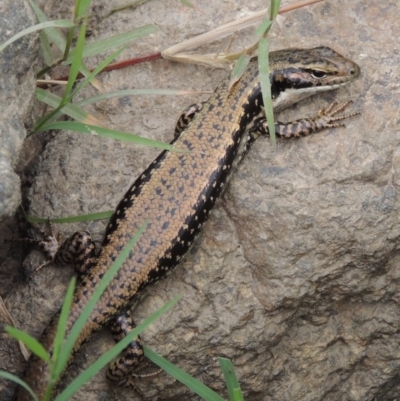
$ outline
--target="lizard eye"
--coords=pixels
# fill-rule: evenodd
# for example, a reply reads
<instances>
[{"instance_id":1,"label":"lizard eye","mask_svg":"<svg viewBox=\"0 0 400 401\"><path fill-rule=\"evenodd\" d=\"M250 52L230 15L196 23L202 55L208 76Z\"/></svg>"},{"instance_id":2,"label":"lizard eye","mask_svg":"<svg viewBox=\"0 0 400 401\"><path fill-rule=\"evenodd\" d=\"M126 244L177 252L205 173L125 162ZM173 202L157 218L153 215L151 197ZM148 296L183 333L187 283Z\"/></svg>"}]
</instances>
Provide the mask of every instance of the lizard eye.
<instances>
[{"instance_id":1,"label":"lizard eye","mask_svg":"<svg viewBox=\"0 0 400 401\"><path fill-rule=\"evenodd\" d=\"M310 73L313 78L320 79L325 77L328 75L325 72L317 70L312 70L314 71L310 71L312 72Z\"/></svg>"}]
</instances>

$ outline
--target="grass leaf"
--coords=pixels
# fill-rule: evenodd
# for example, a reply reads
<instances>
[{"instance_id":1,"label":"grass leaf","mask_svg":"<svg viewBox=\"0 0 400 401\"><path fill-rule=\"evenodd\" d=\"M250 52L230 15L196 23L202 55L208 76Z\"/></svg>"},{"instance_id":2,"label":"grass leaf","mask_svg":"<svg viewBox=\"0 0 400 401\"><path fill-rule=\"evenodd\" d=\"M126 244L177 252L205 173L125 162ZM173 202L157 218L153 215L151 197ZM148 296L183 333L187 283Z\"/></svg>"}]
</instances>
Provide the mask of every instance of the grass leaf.
<instances>
[{"instance_id":1,"label":"grass leaf","mask_svg":"<svg viewBox=\"0 0 400 401\"><path fill-rule=\"evenodd\" d=\"M267 38L261 38L259 42L258 51L259 55L258 57L259 69L260 81L263 101L268 125L269 133L273 146L276 147L276 140L274 120L273 109L271 94L271 86L269 76L269 67L268 58L269 46L269 42Z\"/></svg>"},{"instance_id":2,"label":"grass leaf","mask_svg":"<svg viewBox=\"0 0 400 401\"><path fill-rule=\"evenodd\" d=\"M58 356L64 341L67 323L73 299L74 291L76 282L76 278L74 276L71 280L67 290L61 310L59 318L57 330L54 342L52 359L56 363L55 370L56 372L57 370ZM57 380L57 377L53 377L53 379Z\"/></svg>"},{"instance_id":3,"label":"grass leaf","mask_svg":"<svg viewBox=\"0 0 400 401\"><path fill-rule=\"evenodd\" d=\"M145 346L144 347L146 357L166 371L170 375L181 382L195 393L204 399L208 401L225 401L222 397L198 380L194 378L167 360Z\"/></svg>"},{"instance_id":4,"label":"grass leaf","mask_svg":"<svg viewBox=\"0 0 400 401\"><path fill-rule=\"evenodd\" d=\"M118 48L123 47L127 45L132 41L155 32L159 29L154 25L150 24L136 29L132 31L117 35L91 43L86 45L83 54L83 58L96 55L107 51L112 48ZM70 52L70 53L66 63L70 63L74 59L75 49Z\"/></svg>"},{"instance_id":5,"label":"grass leaf","mask_svg":"<svg viewBox=\"0 0 400 401\"><path fill-rule=\"evenodd\" d=\"M78 122L65 121L61 122L55 122L47 124L40 128L39 131L58 129L70 130L72 131L95 135L103 136L114 139L126 141L142 145L155 147L166 150L175 151L179 151L179 149L174 148L172 145L157 141L146 138L141 137L137 135L109 129L85 124L80 123Z\"/></svg>"},{"instance_id":6,"label":"grass leaf","mask_svg":"<svg viewBox=\"0 0 400 401\"><path fill-rule=\"evenodd\" d=\"M10 326L6 326L6 331L13 337L23 342L29 350L31 350L35 355L49 363L51 362L49 356L47 352L44 348L36 339L25 332L16 328Z\"/></svg>"},{"instance_id":7,"label":"grass leaf","mask_svg":"<svg viewBox=\"0 0 400 401\"><path fill-rule=\"evenodd\" d=\"M87 303L73 326L64 346L60 353L55 371L57 378L64 370L76 341L86 322L89 318L97 303L104 291L111 281L130 253L133 246L138 240L147 227L147 222L145 222L133 236L128 243L119 254L111 266L104 275Z\"/></svg>"},{"instance_id":8,"label":"grass leaf","mask_svg":"<svg viewBox=\"0 0 400 401\"><path fill-rule=\"evenodd\" d=\"M275 19L278 14L281 1L282 0L271 0L270 13L270 17L271 21Z\"/></svg>"},{"instance_id":9,"label":"grass leaf","mask_svg":"<svg viewBox=\"0 0 400 401\"><path fill-rule=\"evenodd\" d=\"M54 43L59 50L63 53L65 52L67 41L62 33L58 29L54 28L45 28L44 31L50 40L50 41ZM42 22L48 21L47 17L37 5L32 0L28 0L30 5L39 21ZM85 76L89 75L90 73L89 69L82 64L80 68L80 72ZM96 87L100 87L100 85L96 79L92 84Z\"/></svg>"},{"instance_id":10,"label":"grass leaf","mask_svg":"<svg viewBox=\"0 0 400 401\"><path fill-rule=\"evenodd\" d=\"M195 94L200 93L193 91L175 90L169 89L129 89L125 90L122 90L105 93L92 97L81 100L74 104L81 106L94 103L101 101L106 100L117 97L123 97L139 95L172 95L176 96L185 95Z\"/></svg>"},{"instance_id":11,"label":"grass leaf","mask_svg":"<svg viewBox=\"0 0 400 401\"><path fill-rule=\"evenodd\" d=\"M76 81L82 62L82 57L84 48L86 32L86 21L84 21L81 27L74 52L75 56L73 57L69 73L68 83L67 84L63 95L63 99L61 103L66 103L72 90L72 88Z\"/></svg>"},{"instance_id":12,"label":"grass leaf","mask_svg":"<svg viewBox=\"0 0 400 401\"><path fill-rule=\"evenodd\" d=\"M269 30L272 25L273 21L272 21L268 19L264 19L262 23L258 27L255 31L255 35L264 35Z\"/></svg>"},{"instance_id":13,"label":"grass leaf","mask_svg":"<svg viewBox=\"0 0 400 401\"><path fill-rule=\"evenodd\" d=\"M233 401L244 401L244 398L240 388L235 388L233 391Z\"/></svg>"},{"instance_id":14,"label":"grass leaf","mask_svg":"<svg viewBox=\"0 0 400 401\"><path fill-rule=\"evenodd\" d=\"M8 372L0 370L0 377L4 378L5 379L13 381L21 386L30 393L32 397L35 401L39 401L38 397L36 395L33 391L28 385L27 383L26 383L18 377Z\"/></svg>"},{"instance_id":15,"label":"grass leaf","mask_svg":"<svg viewBox=\"0 0 400 401\"><path fill-rule=\"evenodd\" d=\"M232 363L229 359L220 357L219 356L218 360L222 370L224 376L228 391L229 396L231 401L244 401L244 399L240 387L234 368Z\"/></svg>"},{"instance_id":16,"label":"grass leaf","mask_svg":"<svg viewBox=\"0 0 400 401\"><path fill-rule=\"evenodd\" d=\"M45 34L49 37L50 41L52 41L56 46L59 50L63 52L65 48L66 42L65 38L61 32L57 29L53 27L54 28L48 28L44 29ZM36 4L33 0L28 0L32 9L34 12L39 22L44 22L48 21L48 18Z\"/></svg>"},{"instance_id":17,"label":"grass leaf","mask_svg":"<svg viewBox=\"0 0 400 401\"><path fill-rule=\"evenodd\" d=\"M103 126L103 123L95 117L86 111L82 107L78 107L77 104L67 103L58 113L54 114L50 120L50 122L54 120L62 113L74 119L83 123L88 124L99 126ZM57 108L61 101L60 97L46 90L40 88L36 88L36 97L41 101L54 108Z\"/></svg>"},{"instance_id":18,"label":"grass leaf","mask_svg":"<svg viewBox=\"0 0 400 401\"><path fill-rule=\"evenodd\" d=\"M69 103L64 106L61 112L73 119L86 124L104 127L103 123L91 114L84 110L83 106L94 103L118 97L122 97L140 95L169 95L178 96L194 94L199 92L190 91L163 89L130 89L126 90L122 90L105 93L92 97L84 99L75 103ZM61 101L60 97L46 90L40 88L36 88L36 97L41 101L54 108L58 107ZM50 122L57 118L60 115L61 111L54 115L50 121Z\"/></svg>"},{"instance_id":19,"label":"grass leaf","mask_svg":"<svg viewBox=\"0 0 400 401\"><path fill-rule=\"evenodd\" d=\"M190 1L186 0L180 0L181 3L191 8L195 8L195 7Z\"/></svg>"},{"instance_id":20,"label":"grass leaf","mask_svg":"<svg viewBox=\"0 0 400 401\"><path fill-rule=\"evenodd\" d=\"M2 51L8 46L14 42L22 37L38 30L39 30L50 27L57 27L70 28L74 26L75 25L71 22L67 20L58 20L54 21L51 21L40 23L22 30L8 40L0 46L0 52Z\"/></svg>"},{"instance_id":21,"label":"grass leaf","mask_svg":"<svg viewBox=\"0 0 400 401\"><path fill-rule=\"evenodd\" d=\"M53 223L68 223L83 222L97 220L107 219L111 217L115 210L100 212L91 214L81 215L69 217L61 218L57 218L49 219ZM41 218L32 216L25 214L26 220L31 223L47 223L49 220L48 218Z\"/></svg>"},{"instance_id":22,"label":"grass leaf","mask_svg":"<svg viewBox=\"0 0 400 401\"><path fill-rule=\"evenodd\" d=\"M88 381L113 359L119 355L134 338L135 338L148 326L164 313L177 303L182 297L178 296L165 304L164 306L154 313L141 324L134 329L111 349L103 355L92 365L87 369L71 383L67 387L54 401L68 401L72 396L82 385Z\"/></svg>"},{"instance_id":23,"label":"grass leaf","mask_svg":"<svg viewBox=\"0 0 400 401\"><path fill-rule=\"evenodd\" d=\"M47 66L52 66L55 61L54 55L50 44L48 40L48 38L47 34L43 31L42 30L39 34L41 50L41 53L43 57L44 61Z\"/></svg>"},{"instance_id":24,"label":"grass leaf","mask_svg":"<svg viewBox=\"0 0 400 401\"><path fill-rule=\"evenodd\" d=\"M77 87L75 90L69 97L70 100L78 93L100 72L115 59L118 55L122 53L122 51L126 49L125 48L121 48L109 56L104 60L88 75L86 77Z\"/></svg>"},{"instance_id":25,"label":"grass leaf","mask_svg":"<svg viewBox=\"0 0 400 401\"><path fill-rule=\"evenodd\" d=\"M232 71L230 80L229 87L230 88L240 79L249 63L250 59L250 57L244 54L239 57L239 58L236 63L235 66Z\"/></svg>"},{"instance_id":26,"label":"grass leaf","mask_svg":"<svg viewBox=\"0 0 400 401\"><path fill-rule=\"evenodd\" d=\"M76 1L75 16L78 19L83 18L89 6L90 6L91 0L78 0Z\"/></svg>"},{"instance_id":27,"label":"grass leaf","mask_svg":"<svg viewBox=\"0 0 400 401\"><path fill-rule=\"evenodd\" d=\"M76 45L76 53L70 68L68 81L66 86L64 92L62 99L60 103L55 109L38 120L34 128L34 131L38 131L45 123L54 118L54 117L70 100L70 95L72 88L76 81L77 76L82 65L82 54L85 40L86 30L86 20L82 25L79 33L78 38Z\"/></svg>"}]
</instances>

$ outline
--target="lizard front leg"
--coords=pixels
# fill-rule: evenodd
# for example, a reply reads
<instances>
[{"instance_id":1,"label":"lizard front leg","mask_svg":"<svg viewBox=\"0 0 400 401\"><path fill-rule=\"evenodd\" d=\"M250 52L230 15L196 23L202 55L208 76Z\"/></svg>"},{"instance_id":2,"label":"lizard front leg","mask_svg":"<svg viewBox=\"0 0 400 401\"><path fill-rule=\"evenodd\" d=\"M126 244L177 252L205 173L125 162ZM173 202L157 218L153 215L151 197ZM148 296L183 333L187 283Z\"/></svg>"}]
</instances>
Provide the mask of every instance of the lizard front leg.
<instances>
[{"instance_id":1,"label":"lizard front leg","mask_svg":"<svg viewBox=\"0 0 400 401\"><path fill-rule=\"evenodd\" d=\"M288 139L290 138L306 136L310 134L315 133L327 128L335 128L345 126L340 121L361 114L357 112L347 114L340 116L335 116L353 102L349 101L338 105L334 102L325 110L320 110L315 118L306 118L287 123L275 122L275 128L276 136ZM269 135L269 131L267 121L265 117L260 117L255 120L250 132L265 135Z\"/></svg>"},{"instance_id":2,"label":"lizard front leg","mask_svg":"<svg viewBox=\"0 0 400 401\"><path fill-rule=\"evenodd\" d=\"M86 231L82 231L76 232L60 245L60 237L55 235L52 224L48 221L50 232L49 234L40 229L39 230L43 239L23 238L10 240L13 242L19 241L28 242L39 247L48 259L49 260L37 267L30 273L30 275L35 273L42 268L50 263L54 263L58 265L74 264L74 269L78 276L80 277L88 272L96 264L97 260L94 241L93 241L90 233Z\"/></svg>"}]
</instances>

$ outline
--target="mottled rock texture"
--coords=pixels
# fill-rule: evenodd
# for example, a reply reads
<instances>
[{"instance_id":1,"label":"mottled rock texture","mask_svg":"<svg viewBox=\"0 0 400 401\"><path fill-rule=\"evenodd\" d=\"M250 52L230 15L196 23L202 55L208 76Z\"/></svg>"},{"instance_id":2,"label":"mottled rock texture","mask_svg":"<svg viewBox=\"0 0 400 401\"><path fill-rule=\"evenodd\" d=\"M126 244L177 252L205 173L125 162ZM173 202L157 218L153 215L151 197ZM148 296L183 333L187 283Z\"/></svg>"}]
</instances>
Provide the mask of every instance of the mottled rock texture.
<instances>
[{"instance_id":1,"label":"mottled rock texture","mask_svg":"<svg viewBox=\"0 0 400 401\"><path fill-rule=\"evenodd\" d=\"M30 117L34 96L34 90L36 82L35 75L35 68L38 52L39 43L37 39L37 33L23 37L0 53L0 106L1 110L0 127L0 221L3 216L9 216L13 214L21 202L20 179L14 170L16 166L23 141L26 135L26 130L24 125ZM27 2L23 1L1 0L0 5L0 44L4 42L17 33L30 26L35 24L35 18Z\"/></svg>"}]
</instances>

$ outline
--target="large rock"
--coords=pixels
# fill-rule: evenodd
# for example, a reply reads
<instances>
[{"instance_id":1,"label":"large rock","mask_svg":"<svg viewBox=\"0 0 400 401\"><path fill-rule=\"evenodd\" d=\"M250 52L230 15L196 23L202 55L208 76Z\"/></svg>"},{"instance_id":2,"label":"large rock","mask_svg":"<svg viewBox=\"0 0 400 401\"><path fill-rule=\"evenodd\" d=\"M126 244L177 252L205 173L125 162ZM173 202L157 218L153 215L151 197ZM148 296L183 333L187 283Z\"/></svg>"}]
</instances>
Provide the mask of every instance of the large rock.
<instances>
[{"instance_id":1,"label":"large rock","mask_svg":"<svg viewBox=\"0 0 400 401\"><path fill-rule=\"evenodd\" d=\"M399 269L400 202L398 197L400 164L399 99L395 90L399 83L400 55L395 52L399 30L396 17L397 3L365 2L354 0L345 4L325 2L290 14L275 27L274 48L329 45L362 65L363 75L359 81L335 94L325 94L283 114L282 120L314 115L321 106L326 106L334 99L355 101L353 108L363 114L345 123L347 127L295 141L278 141L276 151L267 138L260 138L240 167L202 234L184 262L164 281L150 288L133 314L138 322L180 292L184 300L143 333L145 343L228 398L216 357L229 357L235 366L246 400L392 401L399 393L400 350ZM31 213L42 216L64 216L110 209L157 152L101 138L62 133L46 148L30 193ZM100 23L95 34L104 34L105 25L122 32L140 16L141 24L157 20L161 32L135 45L135 54L145 54L156 48L163 48L187 36L208 30L208 20L213 27L234 19L243 8L242 3L230 0L207 5L199 15L183 7L177 11L175 2L151 2L133 11L124 11L123 27L118 13ZM195 99L158 99L148 98L114 100L96 106L96 112L107 116L109 126L164 140L171 140L174 123L181 110ZM6 302L21 326L38 336L60 303L70 275L68 269L49 269L34 277L31 283L20 286ZM124 87L165 87L214 89L222 72L161 61L102 76L103 85L113 90ZM197 400L189 390L166 375L162 374L154 378L137 382L147 400ZM77 360L75 366L82 368L104 353L113 341L107 333L93 340ZM97 400L110 398L112 394L102 372L73 399ZM117 391L120 400L137 399L134 391L123 389ZM105 223L94 222L88 228L100 239ZM60 228L68 234L77 229L76 225ZM252 11L261 9L266 3L258 0ZM21 372L23 364L13 364L14 369Z\"/></svg>"},{"instance_id":2,"label":"large rock","mask_svg":"<svg viewBox=\"0 0 400 401\"><path fill-rule=\"evenodd\" d=\"M34 98L34 91L36 83L35 68L39 45L38 36L34 33L20 39L12 44L0 53L0 105L1 111L0 128L0 218L12 215L21 202L20 180L15 170L22 144L26 134L25 124L30 116ZM35 24L35 18L27 1L21 1L3 0L0 4L0 44L4 42L14 35L27 27Z\"/></svg>"}]
</instances>

